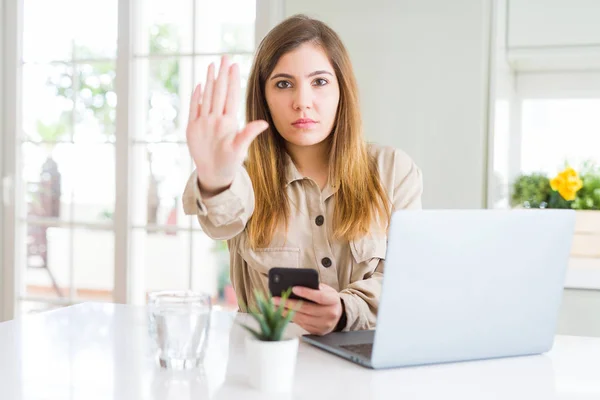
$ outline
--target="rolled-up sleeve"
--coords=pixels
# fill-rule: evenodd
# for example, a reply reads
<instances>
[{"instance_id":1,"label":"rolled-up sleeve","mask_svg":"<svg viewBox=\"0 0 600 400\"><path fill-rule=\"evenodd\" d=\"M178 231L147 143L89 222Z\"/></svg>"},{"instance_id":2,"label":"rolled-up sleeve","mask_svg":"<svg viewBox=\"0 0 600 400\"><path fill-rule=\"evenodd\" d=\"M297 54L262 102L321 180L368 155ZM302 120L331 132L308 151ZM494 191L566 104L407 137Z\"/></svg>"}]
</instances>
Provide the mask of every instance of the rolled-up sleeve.
<instances>
[{"instance_id":1,"label":"rolled-up sleeve","mask_svg":"<svg viewBox=\"0 0 600 400\"><path fill-rule=\"evenodd\" d=\"M254 210L254 192L250 178L245 168L241 167L236 174L230 188L210 198L203 199L198 184L197 171L193 172L187 182L182 198L184 213L188 215L196 215L203 230L211 238L217 240L229 240L243 231Z\"/></svg>"},{"instance_id":2,"label":"rolled-up sleeve","mask_svg":"<svg viewBox=\"0 0 600 400\"><path fill-rule=\"evenodd\" d=\"M367 279L360 280L353 283L339 293L344 303L347 322L345 327L341 330L348 331L371 329L375 327L383 276L384 260L380 260L375 272L370 275Z\"/></svg>"},{"instance_id":3,"label":"rolled-up sleeve","mask_svg":"<svg viewBox=\"0 0 600 400\"><path fill-rule=\"evenodd\" d=\"M339 293L344 303L347 321L344 331L371 329L375 327L382 286L386 252L375 246L372 253L373 257L369 260L355 264L352 275L353 281ZM400 150L395 150L393 165L380 171L383 182L393 182L393 191L391 196L392 204L392 212L401 209L422 209L423 180L421 171L411 158ZM393 179L386 179L386 174L393 174Z\"/></svg>"}]
</instances>

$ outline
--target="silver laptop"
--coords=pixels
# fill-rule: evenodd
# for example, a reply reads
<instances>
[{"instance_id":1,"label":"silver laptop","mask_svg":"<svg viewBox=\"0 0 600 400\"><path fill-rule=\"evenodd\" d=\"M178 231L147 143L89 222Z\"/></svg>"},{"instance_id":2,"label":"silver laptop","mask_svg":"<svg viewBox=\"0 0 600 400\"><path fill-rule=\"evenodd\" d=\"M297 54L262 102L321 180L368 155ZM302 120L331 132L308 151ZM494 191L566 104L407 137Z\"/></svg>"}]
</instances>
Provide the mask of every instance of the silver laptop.
<instances>
[{"instance_id":1,"label":"silver laptop","mask_svg":"<svg viewBox=\"0 0 600 400\"><path fill-rule=\"evenodd\" d=\"M574 210L437 210L415 211L403 210L393 213L389 232L384 274L376 330L336 333L321 336L309 335L303 336L304 341L365 366L376 369L537 354L550 350L553 342L574 229L575 215Z\"/></svg>"}]
</instances>

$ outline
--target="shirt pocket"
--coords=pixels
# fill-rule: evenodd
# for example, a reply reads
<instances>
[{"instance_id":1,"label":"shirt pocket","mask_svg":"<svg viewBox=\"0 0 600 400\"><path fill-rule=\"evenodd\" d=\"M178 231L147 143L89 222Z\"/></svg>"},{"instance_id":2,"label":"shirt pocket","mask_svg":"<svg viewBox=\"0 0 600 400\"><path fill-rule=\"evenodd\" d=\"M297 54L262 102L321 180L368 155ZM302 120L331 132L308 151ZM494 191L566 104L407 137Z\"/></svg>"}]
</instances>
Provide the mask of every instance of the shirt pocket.
<instances>
[{"instance_id":1,"label":"shirt pocket","mask_svg":"<svg viewBox=\"0 0 600 400\"><path fill-rule=\"evenodd\" d=\"M352 240L350 244L351 252L354 260L351 281L353 282L357 280L369 278L375 271L381 260L385 260L387 249L387 237L374 238L370 237L363 237L363 238Z\"/></svg>"},{"instance_id":2,"label":"shirt pocket","mask_svg":"<svg viewBox=\"0 0 600 400\"><path fill-rule=\"evenodd\" d=\"M274 267L295 268L299 267L300 248L286 247L274 247L270 248L261 248L254 250L246 248L241 251L241 257L245 260L249 267L262 274L267 276L270 269Z\"/></svg>"}]
</instances>

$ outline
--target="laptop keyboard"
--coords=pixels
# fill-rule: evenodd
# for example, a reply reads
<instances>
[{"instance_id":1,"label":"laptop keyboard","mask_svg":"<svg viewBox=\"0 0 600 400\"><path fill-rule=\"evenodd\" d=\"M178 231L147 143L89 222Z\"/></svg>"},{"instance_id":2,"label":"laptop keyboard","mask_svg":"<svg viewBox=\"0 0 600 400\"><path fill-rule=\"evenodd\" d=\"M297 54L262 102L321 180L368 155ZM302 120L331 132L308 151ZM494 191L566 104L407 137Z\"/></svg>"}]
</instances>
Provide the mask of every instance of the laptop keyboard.
<instances>
[{"instance_id":1,"label":"laptop keyboard","mask_svg":"<svg viewBox=\"0 0 600 400\"><path fill-rule=\"evenodd\" d=\"M368 359L370 359L372 354L373 344L371 343L366 343L362 344L342 345L338 346L348 351L359 355L364 357Z\"/></svg>"}]
</instances>

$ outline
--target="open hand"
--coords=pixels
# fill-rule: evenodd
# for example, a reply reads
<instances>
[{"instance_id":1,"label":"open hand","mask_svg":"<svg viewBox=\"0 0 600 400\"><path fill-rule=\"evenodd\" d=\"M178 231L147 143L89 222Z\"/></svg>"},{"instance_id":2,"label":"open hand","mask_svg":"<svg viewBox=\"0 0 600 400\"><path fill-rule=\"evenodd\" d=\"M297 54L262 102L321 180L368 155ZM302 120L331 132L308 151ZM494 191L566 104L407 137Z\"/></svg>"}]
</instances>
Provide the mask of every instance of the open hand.
<instances>
[{"instance_id":1,"label":"open hand","mask_svg":"<svg viewBox=\"0 0 600 400\"><path fill-rule=\"evenodd\" d=\"M195 164L199 183L201 188L208 193L214 193L226 189L232 182L237 170L243 162L249 147L255 137L268 128L267 122L263 120L252 121L241 130L238 130L237 113L240 101L241 84L238 64L232 64L228 56L222 56L219 73L216 81L214 75L214 64L210 64L207 73L206 84L203 92L201 85L197 85L192 96L190 104L189 119L186 131L186 138L189 151Z\"/></svg>"}]
</instances>

